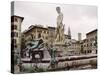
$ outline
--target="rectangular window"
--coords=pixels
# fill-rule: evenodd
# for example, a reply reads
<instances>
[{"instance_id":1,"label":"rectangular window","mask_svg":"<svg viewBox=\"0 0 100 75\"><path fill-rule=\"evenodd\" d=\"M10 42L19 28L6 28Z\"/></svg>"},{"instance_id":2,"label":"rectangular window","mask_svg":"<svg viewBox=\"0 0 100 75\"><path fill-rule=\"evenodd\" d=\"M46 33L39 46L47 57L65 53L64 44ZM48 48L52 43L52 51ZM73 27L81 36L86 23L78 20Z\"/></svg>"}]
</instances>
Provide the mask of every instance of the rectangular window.
<instances>
[{"instance_id":1,"label":"rectangular window","mask_svg":"<svg viewBox=\"0 0 100 75\"><path fill-rule=\"evenodd\" d=\"M16 18L13 19L15 20L13 21L18 22L18 19Z\"/></svg>"},{"instance_id":2,"label":"rectangular window","mask_svg":"<svg viewBox=\"0 0 100 75\"><path fill-rule=\"evenodd\" d=\"M17 30L17 25L12 25L11 28L11 30Z\"/></svg>"},{"instance_id":3,"label":"rectangular window","mask_svg":"<svg viewBox=\"0 0 100 75\"><path fill-rule=\"evenodd\" d=\"M46 33L46 31L43 32Z\"/></svg>"},{"instance_id":4,"label":"rectangular window","mask_svg":"<svg viewBox=\"0 0 100 75\"><path fill-rule=\"evenodd\" d=\"M92 46L92 43L90 43L90 46Z\"/></svg>"},{"instance_id":5,"label":"rectangular window","mask_svg":"<svg viewBox=\"0 0 100 75\"><path fill-rule=\"evenodd\" d=\"M15 37L18 37L18 33L16 31L15 33Z\"/></svg>"},{"instance_id":6,"label":"rectangular window","mask_svg":"<svg viewBox=\"0 0 100 75\"><path fill-rule=\"evenodd\" d=\"M88 48L88 43L87 46Z\"/></svg>"},{"instance_id":7,"label":"rectangular window","mask_svg":"<svg viewBox=\"0 0 100 75\"><path fill-rule=\"evenodd\" d=\"M11 32L11 37L14 37L14 32Z\"/></svg>"},{"instance_id":8,"label":"rectangular window","mask_svg":"<svg viewBox=\"0 0 100 75\"><path fill-rule=\"evenodd\" d=\"M14 48L17 48L17 45L14 45Z\"/></svg>"},{"instance_id":9,"label":"rectangular window","mask_svg":"<svg viewBox=\"0 0 100 75\"><path fill-rule=\"evenodd\" d=\"M14 18L11 18L11 22L14 22Z\"/></svg>"},{"instance_id":10,"label":"rectangular window","mask_svg":"<svg viewBox=\"0 0 100 75\"><path fill-rule=\"evenodd\" d=\"M11 37L18 37L18 33L16 32L11 32Z\"/></svg>"},{"instance_id":11,"label":"rectangular window","mask_svg":"<svg viewBox=\"0 0 100 75\"><path fill-rule=\"evenodd\" d=\"M88 38L87 41L88 43Z\"/></svg>"},{"instance_id":12,"label":"rectangular window","mask_svg":"<svg viewBox=\"0 0 100 75\"><path fill-rule=\"evenodd\" d=\"M12 39L11 43L15 45L17 43L16 39Z\"/></svg>"}]
</instances>

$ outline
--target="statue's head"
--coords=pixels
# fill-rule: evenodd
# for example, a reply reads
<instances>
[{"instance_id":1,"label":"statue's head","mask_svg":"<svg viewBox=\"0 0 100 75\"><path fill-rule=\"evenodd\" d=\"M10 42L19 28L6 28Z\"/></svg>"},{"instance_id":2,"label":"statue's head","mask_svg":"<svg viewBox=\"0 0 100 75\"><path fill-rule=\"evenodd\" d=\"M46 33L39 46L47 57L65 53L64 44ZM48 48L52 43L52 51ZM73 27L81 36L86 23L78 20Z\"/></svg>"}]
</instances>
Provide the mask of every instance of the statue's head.
<instances>
[{"instance_id":1,"label":"statue's head","mask_svg":"<svg viewBox=\"0 0 100 75\"><path fill-rule=\"evenodd\" d=\"M60 7L56 7L56 10L59 14L61 11Z\"/></svg>"}]
</instances>

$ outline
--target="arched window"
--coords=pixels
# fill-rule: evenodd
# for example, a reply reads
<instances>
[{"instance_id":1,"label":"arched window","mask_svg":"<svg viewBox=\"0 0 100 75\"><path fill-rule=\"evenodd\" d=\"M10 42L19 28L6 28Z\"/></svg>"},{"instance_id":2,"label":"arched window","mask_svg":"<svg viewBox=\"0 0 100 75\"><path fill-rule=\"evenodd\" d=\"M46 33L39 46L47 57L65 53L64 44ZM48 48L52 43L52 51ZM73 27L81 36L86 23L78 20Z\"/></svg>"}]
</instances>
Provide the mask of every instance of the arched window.
<instances>
[{"instance_id":1,"label":"arched window","mask_svg":"<svg viewBox=\"0 0 100 75\"><path fill-rule=\"evenodd\" d=\"M38 37L39 38L41 38L41 34L39 32Z\"/></svg>"}]
</instances>

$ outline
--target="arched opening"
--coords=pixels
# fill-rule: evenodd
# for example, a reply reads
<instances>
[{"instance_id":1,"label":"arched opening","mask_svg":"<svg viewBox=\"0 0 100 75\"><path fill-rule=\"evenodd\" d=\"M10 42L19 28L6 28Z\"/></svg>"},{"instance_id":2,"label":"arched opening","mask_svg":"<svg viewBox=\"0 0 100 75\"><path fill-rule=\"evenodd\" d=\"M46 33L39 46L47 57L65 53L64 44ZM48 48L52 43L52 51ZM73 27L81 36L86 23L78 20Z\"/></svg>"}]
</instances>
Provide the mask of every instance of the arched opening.
<instances>
[{"instance_id":1,"label":"arched opening","mask_svg":"<svg viewBox=\"0 0 100 75\"><path fill-rule=\"evenodd\" d=\"M41 38L41 33L39 33L38 36L38 38Z\"/></svg>"}]
</instances>

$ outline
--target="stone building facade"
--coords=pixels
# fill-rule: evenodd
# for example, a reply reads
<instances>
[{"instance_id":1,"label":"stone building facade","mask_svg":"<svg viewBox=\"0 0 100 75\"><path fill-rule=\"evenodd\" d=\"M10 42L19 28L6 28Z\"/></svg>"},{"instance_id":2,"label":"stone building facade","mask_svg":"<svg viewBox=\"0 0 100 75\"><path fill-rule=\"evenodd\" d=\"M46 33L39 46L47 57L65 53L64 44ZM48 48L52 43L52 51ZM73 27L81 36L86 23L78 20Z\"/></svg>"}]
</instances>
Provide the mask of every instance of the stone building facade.
<instances>
[{"instance_id":1,"label":"stone building facade","mask_svg":"<svg viewBox=\"0 0 100 75\"><path fill-rule=\"evenodd\" d=\"M79 41L73 40L75 41L71 41L70 44L70 46L69 44L67 48L68 48L67 52L68 50L68 55L76 55L81 53L81 43Z\"/></svg>"},{"instance_id":2,"label":"stone building facade","mask_svg":"<svg viewBox=\"0 0 100 75\"><path fill-rule=\"evenodd\" d=\"M25 17L22 17L14 15L12 16L11 17L11 67L12 71L11 69L12 73L14 73L12 72L16 73L20 72L20 67L18 66L20 63L21 55L20 57L21 45L21 25L24 18Z\"/></svg>"},{"instance_id":3,"label":"stone building facade","mask_svg":"<svg viewBox=\"0 0 100 75\"><path fill-rule=\"evenodd\" d=\"M86 39L83 40L82 49L83 53L87 54L88 53L97 53L97 29L96 29L92 31L87 33L86 35Z\"/></svg>"},{"instance_id":4,"label":"stone building facade","mask_svg":"<svg viewBox=\"0 0 100 75\"><path fill-rule=\"evenodd\" d=\"M23 32L25 39L25 40L29 41L29 39L37 40L42 39L46 44L48 41L48 33L49 35L48 29L40 25L31 25L28 29Z\"/></svg>"},{"instance_id":5,"label":"stone building facade","mask_svg":"<svg viewBox=\"0 0 100 75\"><path fill-rule=\"evenodd\" d=\"M86 54L91 53L97 53L97 29L94 30L87 33L86 34L86 38L82 40L81 39L81 34L78 34L78 39L79 37L78 41L71 41L72 39L70 41L70 39L66 41L68 42L69 40L68 50L70 52L73 54L78 54L82 53Z\"/></svg>"},{"instance_id":6,"label":"stone building facade","mask_svg":"<svg viewBox=\"0 0 100 75\"><path fill-rule=\"evenodd\" d=\"M82 53L89 53L89 51L87 51L87 39L83 39L85 40L82 40L82 46L81 44Z\"/></svg>"},{"instance_id":7,"label":"stone building facade","mask_svg":"<svg viewBox=\"0 0 100 75\"><path fill-rule=\"evenodd\" d=\"M68 27L68 35L65 35L67 48L66 52L67 50L67 55L74 55L82 53L81 52L81 44L82 44L80 39L79 41L79 37L81 40L81 38L78 33L78 40L72 39L71 38L70 34L71 36L71 32L69 31L70 29ZM69 39L69 37L70 37L70 38Z\"/></svg>"},{"instance_id":8,"label":"stone building facade","mask_svg":"<svg viewBox=\"0 0 100 75\"><path fill-rule=\"evenodd\" d=\"M17 50L19 53L20 51L21 46L20 48L21 45L21 25L24 18L19 16L13 15L15 16L11 16L11 44L13 48L13 50Z\"/></svg>"},{"instance_id":9,"label":"stone building facade","mask_svg":"<svg viewBox=\"0 0 100 75\"><path fill-rule=\"evenodd\" d=\"M86 35L87 41L87 50L89 50L93 53L97 53L97 29L96 29L92 31L87 33Z\"/></svg>"},{"instance_id":10,"label":"stone building facade","mask_svg":"<svg viewBox=\"0 0 100 75\"><path fill-rule=\"evenodd\" d=\"M68 30L68 35L65 34L65 39L66 53L68 52L72 52L72 54L88 53L91 53L92 51L92 54L94 49L96 52L97 48L97 47L93 45L95 45L97 41L97 30L94 30L86 34L86 39L82 40L81 35L81 33L78 33L78 40L72 39L71 40L71 36L70 27ZM55 32L56 28L54 27L44 27L41 25L31 25L28 29L23 32L24 36L26 40L32 39L37 40L42 39L44 42L50 44L48 45L53 45L55 41ZM95 51L94 53L96 53Z\"/></svg>"}]
</instances>

